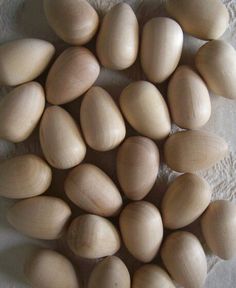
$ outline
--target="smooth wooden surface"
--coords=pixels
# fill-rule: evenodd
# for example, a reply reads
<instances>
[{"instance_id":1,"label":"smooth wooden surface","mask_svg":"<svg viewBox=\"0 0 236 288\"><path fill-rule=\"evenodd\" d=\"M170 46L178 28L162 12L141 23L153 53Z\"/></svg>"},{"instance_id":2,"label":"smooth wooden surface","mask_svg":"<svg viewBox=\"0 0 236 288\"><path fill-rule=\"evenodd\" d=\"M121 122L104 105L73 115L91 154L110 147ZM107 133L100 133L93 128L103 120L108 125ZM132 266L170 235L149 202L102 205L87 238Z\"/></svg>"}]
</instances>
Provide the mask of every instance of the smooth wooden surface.
<instances>
[{"instance_id":1,"label":"smooth wooden surface","mask_svg":"<svg viewBox=\"0 0 236 288\"><path fill-rule=\"evenodd\" d=\"M106 174L99 168L94 165L85 163L78 166L69 172L64 184L65 192L69 199L78 206L82 209L90 213L95 214L106 217L115 216L119 211L123 203L122 198L119 191L109 176Z\"/></svg>"},{"instance_id":2,"label":"smooth wooden surface","mask_svg":"<svg viewBox=\"0 0 236 288\"><path fill-rule=\"evenodd\" d=\"M3 85L14 86L28 82L33 80L39 76L46 68L50 62L55 52L54 46L50 43L46 41L40 39L28 38L22 38L24 39L14 40L1 45L0 48L0 84Z\"/></svg>"},{"instance_id":3,"label":"smooth wooden surface","mask_svg":"<svg viewBox=\"0 0 236 288\"><path fill-rule=\"evenodd\" d=\"M221 258L225 260L231 259L236 256L236 205L230 201L222 200L218 200L211 203L206 211L203 215L201 221L202 232L208 246L214 254Z\"/></svg>"},{"instance_id":4,"label":"smooth wooden surface","mask_svg":"<svg viewBox=\"0 0 236 288\"><path fill-rule=\"evenodd\" d=\"M197 219L204 211L210 203L211 197L211 188L207 182L202 178L195 174L187 173L176 178L170 185L164 195L162 202L162 216L164 227L171 229L178 229L188 225Z\"/></svg>"},{"instance_id":5,"label":"smooth wooden surface","mask_svg":"<svg viewBox=\"0 0 236 288\"><path fill-rule=\"evenodd\" d=\"M31 197L39 195L45 192L49 187L51 183L52 177L52 172L50 167L46 163L46 162L37 156L32 154L27 154L25 155L17 156L10 159L5 160L0 163L0 195L9 198L13 198L18 199Z\"/></svg>"},{"instance_id":6,"label":"smooth wooden surface","mask_svg":"<svg viewBox=\"0 0 236 288\"><path fill-rule=\"evenodd\" d=\"M151 261L155 258L161 244L163 236L163 226L161 216L158 209L152 204L148 202L144 201L140 201L136 202L133 202L127 205L123 210L120 215L119 221L121 234L125 245L129 252L137 259L142 262L146 263Z\"/></svg>"},{"instance_id":7,"label":"smooth wooden surface","mask_svg":"<svg viewBox=\"0 0 236 288\"><path fill-rule=\"evenodd\" d=\"M100 87L96 86L89 89L89 90L85 95L82 101L80 112L80 121L82 130L86 141L89 146L93 149L99 151L108 151L113 149L119 145L123 140L126 134L126 129L124 121L122 115L110 94L105 90Z\"/></svg>"},{"instance_id":8,"label":"smooth wooden surface","mask_svg":"<svg viewBox=\"0 0 236 288\"><path fill-rule=\"evenodd\" d=\"M208 121L210 117L211 113L211 103L207 86L200 76L189 66L179 66L176 70L171 79L168 85L168 101L173 122L177 124L179 127L187 129L198 129L205 125Z\"/></svg>"},{"instance_id":9,"label":"smooth wooden surface","mask_svg":"<svg viewBox=\"0 0 236 288\"><path fill-rule=\"evenodd\" d=\"M159 152L158 148L155 143L151 140L145 137L137 136L127 138L119 148L117 155L116 166L116 170L118 179L121 186L122 190L129 199L134 200L140 200L144 198L150 191L154 184L156 180L159 169Z\"/></svg>"},{"instance_id":10,"label":"smooth wooden surface","mask_svg":"<svg viewBox=\"0 0 236 288\"><path fill-rule=\"evenodd\" d=\"M207 84L210 90L214 93L221 96L232 99L236 99L236 52L233 46L226 42L221 40L215 40L207 43L200 48L197 53L195 59L195 63L198 70Z\"/></svg>"},{"instance_id":11,"label":"smooth wooden surface","mask_svg":"<svg viewBox=\"0 0 236 288\"><path fill-rule=\"evenodd\" d=\"M207 274L207 266L206 257L203 249L198 239L191 233L182 231L178 231L169 235L162 246L161 252L161 256L165 266L173 279L179 284L180 284L186 288L200 288L204 287L205 282Z\"/></svg>"},{"instance_id":12,"label":"smooth wooden surface","mask_svg":"<svg viewBox=\"0 0 236 288\"><path fill-rule=\"evenodd\" d=\"M48 102L55 105L59 105L64 104L73 100L80 96L88 90L93 84L96 80L100 72L100 68L98 63L94 55L87 48L81 47L71 47L63 51L53 64L49 72L46 82L46 97Z\"/></svg>"},{"instance_id":13,"label":"smooth wooden surface","mask_svg":"<svg viewBox=\"0 0 236 288\"><path fill-rule=\"evenodd\" d=\"M65 231L67 227L68 221L71 215L71 210L67 203L61 199L56 197L46 196L39 196L20 201L14 204L9 210L7 214L7 218L9 222L15 229L24 234L30 237L47 240L51 240L60 238Z\"/></svg>"},{"instance_id":14,"label":"smooth wooden surface","mask_svg":"<svg viewBox=\"0 0 236 288\"><path fill-rule=\"evenodd\" d=\"M126 266L122 260L115 256L110 256L101 261L97 263L90 276L88 284L88 288L101 288L99 287L106 288L130 288L131 286L131 282L129 272Z\"/></svg>"},{"instance_id":15,"label":"smooth wooden surface","mask_svg":"<svg viewBox=\"0 0 236 288\"><path fill-rule=\"evenodd\" d=\"M17 143L26 140L31 134L35 128L43 112L45 105L45 97L43 87L39 83L35 82L29 82L18 87L14 89L4 97L0 103L0 137L6 140Z\"/></svg>"},{"instance_id":16,"label":"smooth wooden surface","mask_svg":"<svg viewBox=\"0 0 236 288\"><path fill-rule=\"evenodd\" d=\"M40 249L35 251L27 261L25 265L25 275L29 283L35 288L79 288L79 284L77 279L76 272L71 262L64 256L55 251L47 249Z\"/></svg>"},{"instance_id":17,"label":"smooth wooden surface","mask_svg":"<svg viewBox=\"0 0 236 288\"><path fill-rule=\"evenodd\" d=\"M123 113L126 119L132 127L136 130L141 134L155 140L160 140L165 138L169 135L171 128L170 118L168 108L166 103L163 97L159 91L152 83L145 81L137 81L128 85L122 92L120 98L120 106Z\"/></svg>"},{"instance_id":18,"label":"smooth wooden surface","mask_svg":"<svg viewBox=\"0 0 236 288\"><path fill-rule=\"evenodd\" d=\"M202 131L194 130L196 131L188 131L178 132L171 135L167 140L164 147L164 151L165 161L168 166L172 169L176 171L184 173L187 172L194 172L206 169L211 167L221 160L227 155L228 151L228 146L224 139L210 132Z\"/></svg>"},{"instance_id":19,"label":"smooth wooden surface","mask_svg":"<svg viewBox=\"0 0 236 288\"><path fill-rule=\"evenodd\" d=\"M165 270L164 270L158 266L153 264L148 264L140 267L134 274L132 281L132 288L175 288L175 287L171 279Z\"/></svg>"},{"instance_id":20,"label":"smooth wooden surface","mask_svg":"<svg viewBox=\"0 0 236 288\"><path fill-rule=\"evenodd\" d=\"M153 18L146 23L143 29L142 34L140 57L141 63L143 70L147 77L149 81L156 83L160 83L164 81L173 73L177 66L179 62L182 53L183 41L183 32L181 28L177 22L169 18L165 17L157 17Z\"/></svg>"},{"instance_id":21,"label":"smooth wooden surface","mask_svg":"<svg viewBox=\"0 0 236 288\"><path fill-rule=\"evenodd\" d=\"M99 20L98 15L94 8L90 5L88 1L84 0L75 0L44 0L44 10L48 21L50 25L58 36L66 42L72 45L81 45L85 44L90 41L95 34L98 28Z\"/></svg>"},{"instance_id":22,"label":"smooth wooden surface","mask_svg":"<svg viewBox=\"0 0 236 288\"><path fill-rule=\"evenodd\" d=\"M40 125L40 129L39 134L41 147L45 157L50 164L52 166L59 169L66 169L71 168L77 165L84 159L86 152L86 146L81 135L79 128L74 120L68 112L62 108L58 106L51 106L46 109L43 115Z\"/></svg>"},{"instance_id":23,"label":"smooth wooden surface","mask_svg":"<svg viewBox=\"0 0 236 288\"><path fill-rule=\"evenodd\" d=\"M98 57L102 65L108 68L118 70L122 70L127 68L132 65L135 61L138 53L139 43L139 28L137 19L132 9L128 4L124 3L119 3L111 8L105 16L102 22L100 30L97 39L96 48Z\"/></svg>"},{"instance_id":24,"label":"smooth wooden surface","mask_svg":"<svg viewBox=\"0 0 236 288\"><path fill-rule=\"evenodd\" d=\"M169 15L179 22L185 32L190 34L198 38L205 39L205 40L218 39L225 31L228 27L229 23L229 14L227 9L221 0L182 0L166 0L166 8Z\"/></svg>"},{"instance_id":25,"label":"smooth wooden surface","mask_svg":"<svg viewBox=\"0 0 236 288\"><path fill-rule=\"evenodd\" d=\"M90 214L84 214L74 219L70 225L67 234L67 241L70 248L74 253L76 255L85 258L91 259L95 259L115 254L119 250L120 246L120 238L118 232L115 227L110 221L105 218L98 216Z\"/></svg>"}]
</instances>

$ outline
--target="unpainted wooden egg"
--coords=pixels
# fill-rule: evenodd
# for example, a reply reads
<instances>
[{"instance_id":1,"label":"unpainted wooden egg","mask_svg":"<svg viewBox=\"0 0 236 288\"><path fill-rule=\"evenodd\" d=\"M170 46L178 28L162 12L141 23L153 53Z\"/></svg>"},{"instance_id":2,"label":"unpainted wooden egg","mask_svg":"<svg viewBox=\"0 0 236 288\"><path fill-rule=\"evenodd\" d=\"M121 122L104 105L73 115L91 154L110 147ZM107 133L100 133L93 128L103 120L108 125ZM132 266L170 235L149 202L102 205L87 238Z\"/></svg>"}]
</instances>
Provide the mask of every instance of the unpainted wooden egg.
<instances>
[{"instance_id":1,"label":"unpainted wooden egg","mask_svg":"<svg viewBox=\"0 0 236 288\"><path fill-rule=\"evenodd\" d=\"M35 155L29 154L18 156L5 160L0 163L0 195L9 198L13 198L18 199L31 197L39 195L45 192L49 187L51 183L52 177L52 172L50 168L44 160Z\"/></svg>"},{"instance_id":2,"label":"unpainted wooden egg","mask_svg":"<svg viewBox=\"0 0 236 288\"><path fill-rule=\"evenodd\" d=\"M97 263L90 276L88 283L88 288L101 288L99 287L106 288L130 288L131 282L129 272L126 266L122 260L115 256L110 256Z\"/></svg>"},{"instance_id":3,"label":"unpainted wooden egg","mask_svg":"<svg viewBox=\"0 0 236 288\"><path fill-rule=\"evenodd\" d=\"M214 165L225 157L228 152L228 146L224 139L210 132L202 131L194 130L196 131L184 131L175 133L170 136L167 140L164 146L164 150L165 160L168 166L172 169L176 171L184 173L187 172L195 172L200 170L209 168Z\"/></svg>"},{"instance_id":4,"label":"unpainted wooden egg","mask_svg":"<svg viewBox=\"0 0 236 288\"><path fill-rule=\"evenodd\" d=\"M62 108L58 106L51 106L46 109L43 115L40 125L40 130L39 132L41 148L42 148L44 155L46 159L50 164L52 166L59 169L66 169L71 168L77 165L84 159L86 152L86 147L81 135L79 128L74 120L68 112Z\"/></svg>"},{"instance_id":5,"label":"unpainted wooden egg","mask_svg":"<svg viewBox=\"0 0 236 288\"><path fill-rule=\"evenodd\" d=\"M111 69L120 70L126 69L134 63L137 57L138 52L139 40L139 28L137 19L132 9L128 4L124 3L119 3L111 8L105 16L102 22L100 30L97 39L96 48L98 57L103 66Z\"/></svg>"},{"instance_id":6,"label":"unpainted wooden egg","mask_svg":"<svg viewBox=\"0 0 236 288\"><path fill-rule=\"evenodd\" d=\"M121 213L119 221L120 227L121 232L124 243L130 254L140 261L145 262L149 262L153 260L157 253L161 244L163 236L163 226L161 217L158 209L152 204L148 202L144 201L139 201L137 202L133 202L129 204L125 207Z\"/></svg>"},{"instance_id":7,"label":"unpainted wooden egg","mask_svg":"<svg viewBox=\"0 0 236 288\"><path fill-rule=\"evenodd\" d=\"M79 283L76 274L76 272L71 262L64 256L55 251L47 249L39 249L35 251L27 261L24 269L25 275L29 283L35 288L79 288Z\"/></svg>"},{"instance_id":8,"label":"unpainted wooden egg","mask_svg":"<svg viewBox=\"0 0 236 288\"><path fill-rule=\"evenodd\" d=\"M195 174L187 173L180 176L175 179L168 188L164 195L162 202L162 216L164 227L171 229L178 229L188 225L197 219L204 211L208 206L210 202L211 198L211 189L208 183L202 178Z\"/></svg>"},{"instance_id":9,"label":"unpainted wooden egg","mask_svg":"<svg viewBox=\"0 0 236 288\"><path fill-rule=\"evenodd\" d=\"M220 0L181 0L166 0L166 8L169 15L179 22L184 31L198 38L207 40L216 39L220 37L224 33L227 28L229 24L229 14L227 9Z\"/></svg>"},{"instance_id":10,"label":"unpainted wooden egg","mask_svg":"<svg viewBox=\"0 0 236 288\"><path fill-rule=\"evenodd\" d=\"M140 57L143 70L147 77L149 81L156 83L160 83L164 81L173 73L177 66L179 62L182 53L183 41L183 32L181 28L177 22L169 18L165 17L157 17L153 18L146 23L143 29L142 36Z\"/></svg>"},{"instance_id":11,"label":"unpainted wooden egg","mask_svg":"<svg viewBox=\"0 0 236 288\"><path fill-rule=\"evenodd\" d=\"M208 90L205 83L197 73L191 68L187 66L179 66L176 70L171 79L168 86L168 100L172 118L177 125L182 128L195 130L205 125L208 121L211 115L211 103Z\"/></svg>"},{"instance_id":12,"label":"unpainted wooden egg","mask_svg":"<svg viewBox=\"0 0 236 288\"><path fill-rule=\"evenodd\" d=\"M53 64L49 72L46 82L46 97L48 102L55 105L59 105L64 104L73 100L80 96L88 90L93 84L96 80L100 72L100 67L95 57L87 48L81 47L70 47L64 51L56 60Z\"/></svg>"},{"instance_id":13,"label":"unpainted wooden egg","mask_svg":"<svg viewBox=\"0 0 236 288\"><path fill-rule=\"evenodd\" d=\"M108 151L113 149L119 145L123 140L125 136L126 132L125 124L122 115L117 106L112 98L103 88L99 87L92 87L85 95L82 102L80 112L80 120L83 133L86 141L91 148L98 151Z\"/></svg>"},{"instance_id":14,"label":"unpainted wooden egg","mask_svg":"<svg viewBox=\"0 0 236 288\"><path fill-rule=\"evenodd\" d=\"M226 260L233 258L236 254L236 205L230 201L222 200L218 200L211 203L206 211L203 215L201 220L201 224L203 235L207 244L211 251L219 257Z\"/></svg>"},{"instance_id":15,"label":"unpainted wooden egg","mask_svg":"<svg viewBox=\"0 0 236 288\"><path fill-rule=\"evenodd\" d=\"M154 85L149 82L145 81L138 81L132 83L125 88L122 92L120 98L120 103L121 109L125 117L131 126L141 134L155 140L160 140L166 138L169 134L171 129L171 125L169 113L168 108L164 99L162 95Z\"/></svg>"},{"instance_id":16,"label":"unpainted wooden egg","mask_svg":"<svg viewBox=\"0 0 236 288\"><path fill-rule=\"evenodd\" d=\"M122 189L122 190L129 199L136 200L141 200L149 193L155 182L158 174L159 168L159 152L158 148L155 143L151 140L145 137L137 136L127 138L124 142L119 148L117 156L116 166L117 176Z\"/></svg>"},{"instance_id":17,"label":"unpainted wooden egg","mask_svg":"<svg viewBox=\"0 0 236 288\"><path fill-rule=\"evenodd\" d=\"M109 256L115 254L119 250L120 246L120 238L117 230L113 224L108 220L100 216L89 214L84 214L74 219L70 225L68 230L67 237L67 241L70 248L74 253L76 255L84 258L93 259Z\"/></svg>"},{"instance_id":18,"label":"unpainted wooden egg","mask_svg":"<svg viewBox=\"0 0 236 288\"><path fill-rule=\"evenodd\" d=\"M236 52L233 46L226 42L221 40L214 40L209 42L208 42L199 49L196 55L195 60L196 67L208 86L211 91L216 94L230 99L236 99Z\"/></svg>"},{"instance_id":19,"label":"unpainted wooden egg","mask_svg":"<svg viewBox=\"0 0 236 288\"><path fill-rule=\"evenodd\" d=\"M95 34L97 30L99 22L99 18L97 13L94 8L90 5L88 1L84 0L48 0L44 0L44 10L48 21L50 25L57 35L66 42L73 45L81 45L85 44L90 41Z\"/></svg>"},{"instance_id":20,"label":"unpainted wooden egg","mask_svg":"<svg viewBox=\"0 0 236 288\"><path fill-rule=\"evenodd\" d=\"M114 216L118 213L122 205L122 198L117 188L109 176L100 169L94 165L90 164L81 164L74 168L68 175L65 181L65 185L64 185L66 194L70 200L82 209L90 213L95 214L106 217Z\"/></svg>"},{"instance_id":21,"label":"unpainted wooden egg","mask_svg":"<svg viewBox=\"0 0 236 288\"><path fill-rule=\"evenodd\" d=\"M205 254L201 244L197 238L191 233L183 231L179 231L169 235L166 240L165 240L161 250L161 256L165 266L173 279L178 283L183 286L187 288L202 288L205 282L207 274L207 263Z\"/></svg>"},{"instance_id":22,"label":"unpainted wooden egg","mask_svg":"<svg viewBox=\"0 0 236 288\"><path fill-rule=\"evenodd\" d=\"M24 38L5 43L0 46L0 85L16 86L17 85L34 80L36 78L45 70L52 58L55 52L54 46L50 43L46 41L40 39L28 38Z\"/></svg>"},{"instance_id":23,"label":"unpainted wooden egg","mask_svg":"<svg viewBox=\"0 0 236 288\"><path fill-rule=\"evenodd\" d=\"M65 231L67 227L68 221L71 215L71 210L67 203L59 198L48 196L39 196L23 200L22 200L14 204L8 211L7 216L8 221L15 229L28 236L35 238L47 240L52 240L60 238Z\"/></svg>"}]
</instances>

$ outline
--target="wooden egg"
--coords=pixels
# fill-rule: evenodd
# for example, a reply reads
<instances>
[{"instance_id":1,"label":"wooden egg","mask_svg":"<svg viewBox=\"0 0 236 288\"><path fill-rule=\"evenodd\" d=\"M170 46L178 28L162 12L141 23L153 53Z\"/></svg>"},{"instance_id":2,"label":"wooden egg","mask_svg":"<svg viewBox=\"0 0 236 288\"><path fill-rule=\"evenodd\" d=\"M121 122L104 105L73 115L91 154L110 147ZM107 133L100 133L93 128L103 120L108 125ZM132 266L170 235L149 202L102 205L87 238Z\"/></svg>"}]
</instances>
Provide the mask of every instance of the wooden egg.
<instances>
[{"instance_id":1,"label":"wooden egg","mask_svg":"<svg viewBox=\"0 0 236 288\"><path fill-rule=\"evenodd\" d=\"M163 229L162 220L158 209L152 204L143 200L138 202L133 202L127 205L121 213L119 221L120 225L121 234L125 245L128 250L134 257L140 261L145 262L149 262L154 259L158 251L162 241L163 235Z\"/></svg>"},{"instance_id":2,"label":"wooden egg","mask_svg":"<svg viewBox=\"0 0 236 288\"><path fill-rule=\"evenodd\" d=\"M233 46L226 42L219 40L214 40L209 42L208 42L199 49L196 55L195 62L197 68L199 72L202 76L211 91L216 94L228 98L232 99L236 99L236 52Z\"/></svg>"},{"instance_id":3,"label":"wooden egg","mask_svg":"<svg viewBox=\"0 0 236 288\"><path fill-rule=\"evenodd\" d=\"M0 163L0 195L9 198L13 198L18 199L31 197L39 195L45 192L49 187L51 183L52 177L52 172L49 166L42 159L35 155L29 154L18 156L5 160Z\"/></svg>"},{"instance_id":4,"label":"wooden egg","mask_svg":"<svg viewBox=\"0 0 236 288\"><path fill-rule=\"evenodd\" d=\"M96 46L97 54L99 59L103 66L111 69L120 70L126 69L134 63L137 57L138 52L139 40L139 31L138 22L136 17L132 9L128 4L124 3L119 3L111 8L111 9L105 16L102 23L98 36Z\"/></svg>"},{"instance_id":5,"label":"wooden egg","mask_svg":"<svg viewBox=\"0 0 236 288\"><path fill-rule=\"evenodd\" d=\"M182 0L167 0L166 4L166 8L169 15L179 22L184 31L198 38L205 39L205 40L216 39L220 37L224 33L228 26L229 22L229 14L226 8L220 0Z\"/></svg>"},{"instance_id":6,"label":"wooden egg","mask_svg":"<svg viewBox=\"0 0 236 288\"><path fill-rule=\"evenodd\" d=\"M45 69L47 67L55 52L54 46L50 43L46 41L38 39L29 38L25 38L5 43L0 46L0 85L15 86L33 80L39 76Z\"/></svg>"},{"instance_id":7,"label":"wooden egg","mask_svg":"<svg viewBox=\"0 0 236 288\"><path fill-rule=\"evenodd\" d=\"M65 231L69 219L71 215L71 211L68 205L64 201L59 198L48 196L39 196L20 201L13 205L9 210L7 216L8 221L15 229L28 236L35 238L47 240L51 240L60 238Z\"/></svg>"},{"instance_id":8,"label":"wooden egg","mask_svg":"<svg viewBox=\"0 0 236 288\"><path fill-rule=\"evenodd\" d=\"M163 269L156 265L149 264L147 265L141 266L134 274L132 282L132 288L175 288L174 284L169 276Z\"/></svg>"},{"instance_id":9,"label":"wooden egg","mask_svg":"<svg viewBox=\"0 0 236 288\"><path fill-rule=\"evenodd\" d=\"M62 108L58 106L51 106L46 109L43 115L40 125L40 143L45 157L50 164L52 166L59 169L67 169L73 167L77 165L84 159L86 152L86 147L81 135L78 127L74 120L67 111Z\"/></svg>"},{"instance_id":10,"label":"wooden egg","mask_svg":"<svg viewBox=\"0 0 236 288\"><path fill-rule=\"evenodd\" d=\"M106 151L111 150L118 146L123 140L125 136L126 132L124 121L122 115L119 110L112 98L103 88L99 87L91 87L84 97L81 105L80 114L80 119L81 125L85 139L89 146L93 149L99 151Z\"/></svg>"},{"instance_id":11,"label":"wooden egg","mask_svg":"<svg viewBox=\"0 0 236 288\"><path fill-rule=\"evenodd\" d=\"M166 138L169 134L171 129L171 125L169 113L168 108L164 99L161 94L156 87L152 84L146 81L138 81L132 83L125 88L122 92L120 98L120 103L121 109L125 117L131 126L141 134L155 140L160 140Z\"/></svg>"},{"instance_id":12,"label":"wooden egg","mask_svg":"<svg viewBox=\"0 0 236 288\"><path fill-rule=\"evenodd\" d=\"M182 53L183 41L183 32L181 28L178 23L171 19L166 17L156 17L148 21L143 28L142 37L140 57L141 57L141 63L143 70L147 77L149 81L156 83L160 83L164 81L173 73L177 66L179 62Z\"/></svg>"},{"instance_id":13,"label":"wooden egg","mask_svg":"<svg viewBox=\"0 0 236 288\"><path fill-rule=\"evenodd\" d=\"M206 211L203 215L201 221L202 232L208 246L212 252L221 258L227 260L232 258L236 256L236 206L234 203L224 200L218 200L211 203Z\"/></svg>"},{"instance_id":14,"label":"wooden egg","mask_svg":"<svg viewBox=\"0 0 236 288\"><path fill-rule=\"evenodd\" d=\"M172 134L167 140L165 144L164 149L165 160L168 166L172 169L176 171L184 173L187 172L195 172L200 170L209 168L225 157L228 152L228 146L226 142L220 137L212 133L204 131L183 131Z\"/></svg>"},{"instance_id":15,"label":"wooden egg","mask_svg":"<svg viewBox=\"0 0 236 288\"><path fill-rule=\"evenodd\" d=\"M165 241L162 247L161 252L161 256L165 266L173 279L182 286L189 288L202 288L205 282L207 274L207 263L205 254L200 242L194 235L188 232L179 231L169 235Z\"/></svg>"},{"instance_id":16,"label":"wooden egg","mask_svg":"<svg viewBox=\"0 0 236 288\"><path fill-rule=\"evenodd\" d=\"M35 288L79 288L79 284L77 279L76 272L73 266L69 260L64 256L60 254L55 251L47 249L39 249L35 251L27 261L25 267L25 275L29 283Z\"/></svg>"},{"instance_id":17,"label":"wooden egg","mask_svg":"<svg viewBox=\"0 0 236 288\"><path fill-rule=\"evenodd\" d=\"M81 47L70 47L63 52L57 59L54 63L49 72L46 82L46 95L48 102L55 105L59 105L64 104L73 100L80 96L88 90L93 84L96 80L100 72L100 68L98 63L95 57L87 48Z\"/></svg>"},{"instance_id":18,"label":"wooden egg","mask_svg":"<svg viewBox=\"0 0 236 288\"><path fill-rule=\"evenodd\" d=\"M67 241L70 248L76 255L82 257L90 259L94 259L112 255L116 253L120 248L120 238L118 232L115 227L110 221L105 218L98 216L90 214L84 214L74 219L71 224L68 230L67 237Z\"/></svg>"},{"instance_id":19,"label":"wooden egg","mask_svg":"<svg viewBox=\"0 0 236 288\"><path fill-rule=\"evenodd\" d=\"M50 25L57 35L66 42L73 45L81 45L85 44L90 41L95 34L98 28L99 20L97 13L94 8L90 5L88 1L84 0L48 0L44 0L44 10L48 21Z\"/></svg>"},{"instance_id":20,"label":"wooden egg","mask_svg":"<svg viewBox=\"0 0 236 288\"><path fill-rule=\"evenodd\" d=\"M204 211L208 206L210 202L211 198L211 189L208 183L202 178L194 174L187 173L176 178L169 187L164 196L162 202L162 216L164 227L171 229L178 229L188 225L197 219Z\"/></svg>"},{"instance_id":21,"label":"wooden egg","mask_svg":"<svg viewBox=\"0 0 236 288\"><path fill-rule=\"evenodd\" d=\"M39 83L35 82L29 82L18 87L13 90L7 95L3 98L0 104L0 137L6 140L17 143L26 140L30 135L33 131L37 124L43 112L45 104L45 97L44 92L42 87Z\"/></svg>"},{"instance_id":22,"label":"wooden egg","mask_svg":"<svg viewBox=\"0 0 236 288\"><path fill-rule=\"evenodd\" d=\"M151 140L145 137L136 136L127 138L118 150L116 166L117 174L118 179L121 186L122 190L129 199L136 200L140 200L146 196L150 191L154 184L156 180L159 168L159 151L155 143Z\"/></svg>"},{"instance_id":23,"label":"wooden egg","mask_svg":"<svg viewBox=\"0 0 236 288\"><path fill-rule=\"evenodd\" d=\"M120 194L117 188L113 182L102 170L95 166L91 164L81 164L72 170L68 175L65 181L65 191L69 199L78 206L82 209L90 213L95 214L106 217L114 216L118 213L122 205L122 199Z\"/></svg>"},{"instance_id":24,"label":"wooden egg","mask_svg":"<svg viewBox=\"0 0 236 288\"><path fill-rule=\"evenodd\" d=\"M197 129L205 125L208 121L210 117L211 113L211 104L209 95L208 90L204 82L198 74L191 68L187 66L179 66L172 77L169 83L168 90L168 100L170 108L171 114L173 120L179 127L187 129Z\"/></svg>"},{"instance_id":25,"label":"wooden egg","mask_svg":"<svg viewBox=\"0 0 236 288\"><path fill-rule=\"evenodd\" d=\"M131 284L129 272L126 266L122 260L115 256L110 256L101 261L97 263L90 276L88 284L88 288L101 288L99 287L106 288L130 288Z\"/></svg>"}]
</instances>

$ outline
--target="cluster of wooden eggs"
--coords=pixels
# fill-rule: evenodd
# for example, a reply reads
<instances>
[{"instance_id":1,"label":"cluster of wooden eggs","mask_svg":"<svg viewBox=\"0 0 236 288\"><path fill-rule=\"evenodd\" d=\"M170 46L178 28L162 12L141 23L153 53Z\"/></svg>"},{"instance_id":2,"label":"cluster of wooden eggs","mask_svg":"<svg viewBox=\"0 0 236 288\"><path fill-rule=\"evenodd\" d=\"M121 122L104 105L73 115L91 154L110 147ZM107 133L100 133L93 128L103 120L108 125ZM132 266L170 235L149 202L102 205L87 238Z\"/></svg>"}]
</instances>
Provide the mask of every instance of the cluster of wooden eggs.
<instances>
[{"instance_id":1,"label":"cluster of wooden eggs","mask_svg":"<svg viewBox=\"0 0 236 288\"><path fill-rule=\"evenodd\" d=\"M178 231L170 234L163 242L163 229L177 229L185 227L200 217L203 235L210 249L221 258L228 259L236 255L236 208L233 203L221 200L210 203L211 189L205 180L193 173L210 167L225 157L228 147L224 140L213 134L197 130L207 122L211 114L211 105L208 88L215 93L230 98L236 98L236 53L233 47L218 39L227 28L229 19L228 11L219 0L168 0L166 4L167 11L172 18L159 17L149 20L143 28L140 52L141 65L148 81L136 81L125 88L120 97L121 112L109 94L103 88L93 86L100 72L99 62L88 49L80 46L92 39L98 29L99 19L93 7L84 0L44 0L45 12L52 29L66 42L75 46L65 50L56 60L50 69L46 80L45 91L39 83L33 82L48 66L55 52L53 45L45 41L37 39L23 39L4 44L0 48L0 81L1 85L18 86L3 99L0 106L0 137L16 143L26 140L40 121L39 138L46 161L34 155L22 155L0 163L0 196L22 200L12 205L6 217L16 229L29 236L41 239L58 239L66 232L68 245L75 255L90 259L106 257L95 266L88 283L89 288L104 287L135 288L174 287L173 280L187 288L202 288L207 274L207 265L204 251L198 239L190 232ZM129 5L122 3L113 7L104 17L97 38L97 56L102 65L111 69L124 70L136 61L139 44L139 26L135 14ZM30 283L37 288L79 288L75 270L69 260L55 251L43 249L36 252L25 266L25 273ZM158 147L154 141L166 139L164 150L164 158L168 166L178 172L185 173L177 178L169 187L162 201L161 212L152 204L142 199L149 193L157 178L160 160ZM100 168L88 163L81 164L86 154L86 143L93 149L99 151L109 151L119 146L116 164L117 176L122 191L128 199L135 200L122 209L123 199L116 185ZM52 172L47 162L56 169L71 169L65 181L65 193L72 202L88 213L80 216L70 222L71 212L69 205L59 198L42 195L51 184ZM107 217L118 216L120 231L124 243L130 254L141 262L148 263L154 259L159 251L167 272L156 265L146 264L136 271L131 282L129 273L124 263L114 255L120 248L121 240L118 230ZM181 56L183 43L183 31L201 39L212 40L201 47L196 56L196 67L201 76L192 68L187 66L177 67ZM85 93L80 110L81 130L67 111L58 105L70 102ZM171 76L168 86L168 98L170 113L163 97L155 85L166 80ZM141 135L126 138L126 129L124 119ZM168 137L171 131L171 119L180 127L192 130L175 133ZM48 102L53 105L45 109L45 95Z\"/></svg>"}]
</instances>

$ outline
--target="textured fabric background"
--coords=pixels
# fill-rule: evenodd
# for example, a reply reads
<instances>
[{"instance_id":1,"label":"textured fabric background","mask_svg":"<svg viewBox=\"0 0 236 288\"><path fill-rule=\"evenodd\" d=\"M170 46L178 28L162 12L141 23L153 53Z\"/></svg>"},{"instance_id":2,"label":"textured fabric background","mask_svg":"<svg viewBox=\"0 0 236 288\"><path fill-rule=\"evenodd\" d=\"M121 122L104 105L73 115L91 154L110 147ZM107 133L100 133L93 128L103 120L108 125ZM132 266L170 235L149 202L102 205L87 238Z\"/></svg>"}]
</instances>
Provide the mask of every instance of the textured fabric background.
<instances>
[{"instance_id":1,"label":"textured fabric background","mask_svg":"<svg viewBox=\"0 0 236 288\"><path fill-rule=\"evenodd\" d=\"M75 264L80 275L82 287L85 287L87 276L95 262L75 258L70 254L63 239L57 242L41 241L30 239L13 230L8 224L5 216L8 208L14 201L0 198L0 288L21 288L29 287L24 280L23 267L25 260L35 246L39 246L56 248L64 254L70 257ZM213 199L228 199L232 201L236 201L236 131L235 127L236 119L236 102L212 95L212 115L210 121L203 129L214 132L225 138L229 144L230 150L228 157L211 169L200 173L211 185L213 190ZM58 54L67 46L56 36L47 24L42 7L42 0L0 0L0 43L13 39L25 37L37 37L53 42L57 48ZM207 252L209 272L206 288L231 288L236 287L236 259L226 262L222 262L216 257L211 255L205 246ZM133 67L122 72L116 72L103 69L97 83L109 91L116 100L122 89L133 80L145 79L140 68L139 60ZM0 140L0 160L24 153L35 153L42 155L38 139L38 129L25 143L15 144ZM165 15L162 0L128 0L137 14L141 27L150 17ZM117 182L114 167L116 152L99 153L89 150L85 160L99 166ZM166 190L167 184L177 175L163 164L155 186L147 198L159 207L162 193ZM223 37L236 48L236 0L224 0L230 14L230 26ZM193 65L193 57L196 51L204 42L186 35L181 63ZM65 196L63 190L63 181L67 172L54 170L53 183L47 194L60 196L70 202ZM101 16L112 6L121 0L90 0ZM119 253L120 257L125 260L131 273L141 264L128 255L126 250L123 246ZM65 106L78 122L79 116L79 110L81 98ZM205 245L200 232L198 220L185 229L195 233ZM0 87L0 97L4 97L10 89L6 87ZM78 215L82 212L71 204L74 216ZM128 126L128 135L137 134ZM161 85L160 89L165 96L166 86ZM94 41L87 46L94 52ZM38 81L44 83L46 73ZM178 129L173 125L173 131ZM155 262L160 262L158 257ZM159 143L160 149L163 143ZM117 220L113 221L117 224Z\"/></svg>"}]
</instances>

